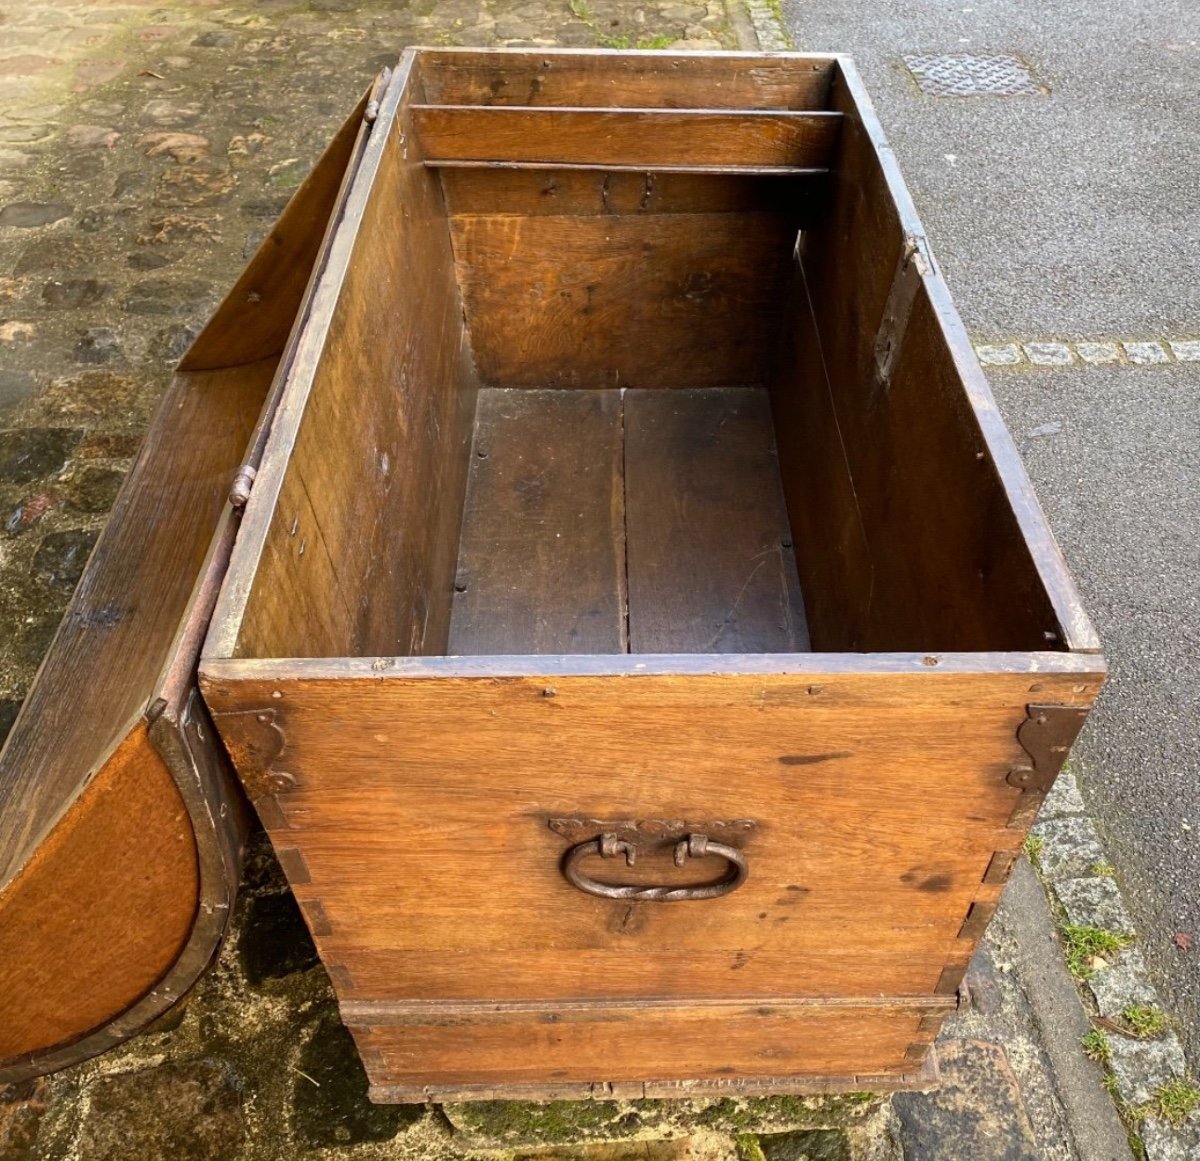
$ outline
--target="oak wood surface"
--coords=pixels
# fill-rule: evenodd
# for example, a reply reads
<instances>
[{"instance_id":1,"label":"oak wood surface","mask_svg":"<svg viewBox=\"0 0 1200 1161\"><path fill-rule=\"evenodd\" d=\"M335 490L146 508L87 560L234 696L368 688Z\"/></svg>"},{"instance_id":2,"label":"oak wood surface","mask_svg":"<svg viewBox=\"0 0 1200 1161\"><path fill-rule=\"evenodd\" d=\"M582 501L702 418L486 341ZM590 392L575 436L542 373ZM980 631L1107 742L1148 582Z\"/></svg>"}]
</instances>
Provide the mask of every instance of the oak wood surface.
<instances>
[{"instance_id":1,"label":"oak wood surface","mask_svg":"<svg viewBox=\"0 0 1200 1161\"><path fill-rule=\"evenodd\" d=\"M448 649L451 654L624 652L627 648L621 400L618 392L486 390L479 396Z\"/></svg>"},{"instance_id":2,"label":"oak wood surface","mask_svg":"<svg viewBox=\"0 0 1200 1161\"><path fill-rule=\"evenodd\" d=\"M172 967L192 928L199 886L194 835L188 813L165 764L152 749L144 726L131 733L84 791L69 814L0 895L0 1063L79 1037L115 1016L142 997Z\"/></svg>"},{"instance_id":3,"label":"oak wood surface","mask_svg":"<svg viewBox=\"0 0 1200 1161\"><path fill-rule=\"evenodd\" d=\"M911 1008L882 1009L738 1007L732 1005L716 1008L583 1010L574 1020L558 1013L552 1022L531 1014L459 1021L407 1023L399 1027L351 1024L355 1040L372 1066L374 1083L518 1083L539 1080L659 1080L779 1076L832 1075L852 1071L902 1071L904 1054L916 1033L921 1016Z\"/></svg>"},{"instance_id":4,"label":"oak wood surface","mask_svg":"<svg viewBox=\"0 0 1200 1161\"><path fill-rule=\"evenodd\" d=\"M475 359L483 383L493 386L572 387L655 387L751 385L765 381L796 227L787 214L689 213L599 216L460 215L451 219L456 261Z\"/></svg>"},{"instance_id":5,"label":"oak wood surface","mask_svg":"<svg viewBox=\"0 0 1200 1161\"><path fill-rule=\"evenodd\" d=\"M628 555L630 650L639 653L779 653L807 651L808 641L802 599L780 479L769 402L765 391L742 388L666 391L629 390L624 397L625 469Z\"/></svg>"},{"instance_id":6,"label":"oak wood surface","mask_svg":"<svg viewBox=\"0 0 1200 1161\"><path fill-rule=\"evenodd\" d=\"M439 104L716 108L823 109L833 69L832 57L758 54L635 53L505 50L482 53L439 49L421 49L419 79L427 102Z\"/></svg>"},{"instance_id":7,"label":"oak wood surface","mask_svg":"<svg viewBox=\"0 0 1200 1161\"><path fill-rule=\"evenodd\" d=\"M474 405L474 384L438 178L425 168L412 133L403 65L386 94L306 326L297 343L296 362L278 414L279 437L268 452L243 523L254 564L234 562L223 600L246 608L239 653L337 655L369 650L418 653L445 649Z\"/></svg>"},{"instance_id":8,"label":"oak wood surface","mask_svg":"<svg viewBox=\"0 0 1200 1161\"><path fill-rule=\"evenodd\" d=\"M128 734L147 704L174 639L225 504L232 477L255 424L274 369L273 359L239 368L177 376L171 384L34 683L0 757L0 889L11 880L70 805L89 775L101 766L115 745ZM187 514L187 519L162 519L164 512Z\"/></svg>"},{"instance_id":9,"label":"oak wood surface","mask_svg":"<svg viewBox=\"0 0 1200 1161\"><path fill-rule=\"evenodd\" d=\"M931 994L997 850L1019 847L1022 834L1006 828L1018 792L1004 779L1022 753L1014 736L1030 696L1087 704L1098 684L1073 674L954 674L933 668L901 677L890 675L422 679L376 673L375 679L254 681L203 674L205 694L236 760L253 762L256 709L273 708L284 746L274 766L289 776L265 818L276 846L296 850L308 881L294 885L303 909L319 904L318 944L327 963L379 982L381 997L470 994L577 995L596 954L609 953L625 994L668 995L681 984L680 950L700 952L695 986L718 996L722 973L741 995ZM758 821L745 841L751 879L731 896L692 904L632 904L584 895L558 872L566 844L547 824L555 816ZM598 873L641 882L712 877L717 867L676 870L657 857ZM409 956L414 979L388 972ZM354 719L354 730L329 730L327 723ZM501 965L516 956L524 961L508 975Z\"/></svg>"},{"instance_id":10,"label":"oak wood surface","mask_svg":"<svg viewBox=\"0 0 1200 1161\"><path fill-rule=\"evenodd\" d=\"M354 155L361 150L364 141L363 116L370 94L366 93L290 200L265 240L221 304L185 354L178 368L182 371L204 370L252 362L281 354L294 323L316 258Z\"/></svg>"},{"instance_id":11,"label":"oak wood surface","mask_svg":"<svg viewBox=\"0 0 1200 1161\"><path fill-rule=\"evenodd\" d=\"M830 104L845 112L826 222L807 233L799 255L781 359L771 382L782 464L815 646L820 649L896 650L916 647L963 650L1036 649L1044 645L1095 649L1094 637L985 383L874 116L850 65L840 61ZM824 494L828 504L804 507L796 498ZM804 552L820 543L830 550Z\"/></svg>"},{"instance_id":12,"label":"oak wood surface","mask_svg":"<svg viewBox=\"0 0 1200 1161\"><path fill-rule=\"evenodd\" d=\"M742 212L768 212L789 214L798 227L813 221L824 205L827 183L819 176L788 177L721 173L703 174L672 171L559 168L537 169L444 167L439 171L450 215L571 216Z\"/></svg>"},{"instance_id":13,"label":"oak wood surface","mask_svg":"<svg viewBox=\"0 0 1200 1161\"><path fill-rule=\"evenodd\" d=\"M517 106L415 105L414 118L424 157L433 163L442 160L504 161L606 165L755 166L826 167L842 120L837 112L780 112L761 110L555 108L551 109Z\"/></svg>"}]
</instances>

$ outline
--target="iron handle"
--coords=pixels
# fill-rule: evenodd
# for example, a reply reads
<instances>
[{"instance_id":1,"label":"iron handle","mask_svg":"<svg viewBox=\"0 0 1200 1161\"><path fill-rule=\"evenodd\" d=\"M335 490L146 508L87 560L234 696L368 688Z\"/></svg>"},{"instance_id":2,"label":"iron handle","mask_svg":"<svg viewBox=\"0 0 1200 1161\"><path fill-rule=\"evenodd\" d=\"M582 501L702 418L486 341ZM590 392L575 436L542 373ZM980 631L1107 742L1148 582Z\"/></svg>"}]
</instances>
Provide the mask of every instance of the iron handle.
<instances>
[{"instance_id":1,"label":"iron handle","mask_svg":"<svg viewBox=\"0 0 1200 1161\"><path fill-rule=\"evenodd\" d=\"M581 891L604 898L626 900L667 902L716 898L728 894L742 885L748 876L748 866L744 853L730 846L709 840L705 834L693 833L677 842L674 849L675 866L683 867L689 858L702 858L707 855L716 855L729 863L726 875L717 882L690 886L621 886L599 882L586 875L580 868L581 861L593 855L611 859L624 854L628 866L636 861L636 847L612 834L604 834L571 847L564 857L562 871L567 880Z\"/></svg>"}]
</instances>

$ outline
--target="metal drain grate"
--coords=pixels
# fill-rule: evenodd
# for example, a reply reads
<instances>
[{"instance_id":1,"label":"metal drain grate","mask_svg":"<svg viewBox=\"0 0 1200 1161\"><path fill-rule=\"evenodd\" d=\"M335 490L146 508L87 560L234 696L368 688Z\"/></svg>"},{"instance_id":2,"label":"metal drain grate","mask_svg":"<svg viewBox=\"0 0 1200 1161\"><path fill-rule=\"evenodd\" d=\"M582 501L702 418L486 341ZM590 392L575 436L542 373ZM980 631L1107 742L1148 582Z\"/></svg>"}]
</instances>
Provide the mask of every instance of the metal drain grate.
<instances>
[{"instance_id":1,"label":"metal drain grate","mask_svg":"<svg viewBox=\"0 0 1200 1161\"><path fill-rule=\"evenodd\" d=\"M1008 96L1045 94L1047 89L1039 84L1028 67L1019 58L1010 55L933 54L929 55L905 55L903 59L922 91L932 96Z\"/></svg>"}]
</instances>

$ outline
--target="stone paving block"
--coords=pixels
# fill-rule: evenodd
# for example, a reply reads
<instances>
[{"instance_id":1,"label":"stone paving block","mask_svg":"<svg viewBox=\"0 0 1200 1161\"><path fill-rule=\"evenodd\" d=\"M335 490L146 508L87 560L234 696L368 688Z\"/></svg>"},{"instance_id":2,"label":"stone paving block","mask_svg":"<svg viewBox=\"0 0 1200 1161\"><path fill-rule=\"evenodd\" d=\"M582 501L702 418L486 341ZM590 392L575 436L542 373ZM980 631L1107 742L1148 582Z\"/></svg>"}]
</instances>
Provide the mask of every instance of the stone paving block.
<instances>
[{"instance_id":1,"label":"stone paving block","mask_svg":"<svg viewBox=\"0 0 1200 1161\"><path fill-rule=\"evenodd\" d=\"M1148 1118L1138 1127L1146 1152L1146 1161L1196 1161L1200 1156L1200 1113L1193 1113L1183 1124L1176 1126L1160 1118Z\"/></svg>"},{"instance_id":2,"label":"stone paving block","mask_svg":"<svg viewBox=\"0 0 1200 1161\"><path fill-rule=\"evenodd\" d=\"M1168 356L1161 344L1157 342L1123 342L1123 347L1130 362L1139 365L1149 365L1165 363L1169 361Z\"/></svg>"},{"instance_id":3,"label":"stone paving block","mask_svg":"<svg viewBox=\"0 0 1200 1161\"><path fill-rule=\"evenodd\" d=\"M942 1078L941 1088L931 1093L899 1093L892 1100L901 1123L901 1140L906 1161L1044 1161L1023 1103L1019 1086L1001 1046L979 1040L939 1042L939 1062Z\"/></svg>"},{"instance_id":4,"label":"stone paving block","mask_svg":"<svg viewBox=\"0 0 1200 1161\"><path fill-rule=\"evenodd\" d=\"M1053 890L1066 911L1069 921L1074 924L1129 934L1137 934L1133 922L1127 911L1119 889L1111 877L1104 876L1093 876L1082 878L1055 879Z\"/></svg>"},{"instance_id":5,"label":"stone paving block","mask_svg":"<svg viewBox=\"0 0 1200 1161\"><path fill-rule=\"evenodd\" d=\"M1183 1075L1186 1067L1184 1055L1177 1036L1173 1032L1155 1040L1137 1040L1117 1034L1108 1037L1111 1053L1109 1064L1119 1095L1127 1104L1138 1106L1150 1101L1160 1086Z\"/></svg>"},{"instance_id":6,"label":"stone paving block","mask_svg":"<svg viewBox=\"0 0 1200 1161\"><path fill-rule=\"evenodd\" d=\"M1131 947L1121 950L1107 967L1097 970L1087 982L1100 1014L1111 1019L1117 1019L1130 1006L1159 1006L1159 998L1155 989L1150 982L1145 963L1138 948Z\"/></svg>"},{"instance_id":7,"label":"stone paving block","mask_svg":"<svg viewBox=\"0 0 1200 1161\"><path fill-rule=\"evenodd\" d=\"M423 1105L376 1105L367 1100L368 1081L349 1031L334 1017L321 1022L304 1047L295 1070L291 1117L293 1130L300 1141L317 1148L390 1140L403 1128L420 1120L426 1111Z\"/></svg>"},{"instance_id":8,"label":"stone paving block","mask_svg":"<svg viewBox=\"0 0 1200 1161\"><path fill-rule=\"evenodd\" d=\"M237 1079L228 1065L203 1060L185 1063L170 1063L147 1069L102 1076L89 1084L81 1128L72 1155L74 1161L147 1161L152 1158L170 1158L174 1161L226 1161L238 1155L245 1139L245 1123Z\"/></svg>"},{"instance_id":9,"label":"stone paving block","mask_svg":"<svg viewBox=\"0 0 1200 1161\"><path fill-rule=\"evenodd\" d=\"M1030 832L1042 841L1043 845L1038 860L1042 874L1049 879L1088 876L1093 867L1106 862L1106 856L1091 819L1068 817L1038 821Z\"/></svg>"},{"instance_id":10,"label":"stone paving block","mask_svg":"<svg viewBox=\"0 0 1200 1161\"><path fill-rule=\"evenodd\" d=\"M58 473L66 464L72 452L81 440L82 431L68 428L28 428L0 432L0 483L23 484Z\"/></svg>"},{"instance_id":11,"label":"stone paving block","mask_svg":"<svg viewBox=\"0 0 1200 1161\"><path fill-rule=\"evenodd\" d=\"M1039 366L1056 366L1069 365L1074 362L1074 356L1069 346L1064 343L1054 342L1024 343L1024 351L1026 356L1032 364Z\"/></svg>"},{"instance_id":12,"label":"stone paving block","mask_svg":"<svg viewBox=\"0 0 1200 1161\"><path fill-rule=\"evenodd\" d=\"M702 1161L710 1151L687 1137L670 1139L629 1141L559 1146L548 1150L542 1149L514 1152L509 1161Z\"/></svg>"},{"instance_id":13,"label":"stone paving block","mask_svg":"<svg viewBox=\"0 0 1200 1161\"><path fill-rule=\"evenodd\" d=\"M764 1135L759 1138L759 1146L766 1161L850 1161L850 1147L845 1133L829 1130L805 1131Z\"/></svg>"},{"instance_id":14,"label":"stone paving block","mask_svg":"<svg viewBox=\"0 0 1200 1161\"><path fill-rule=\"evenodd\" d=\"M47 1083L42 1077L9 1086L0 1086L0 1157L7 1161L37 1161L36 1144L39 1125L46 1108L47 1098Z\"/></svg>"},{"instance_id":15,"label":"stone paving block","mask_svg":"<svg viewBox=\"0 0 1200 1161\"><path fill-rule=\"evenodd\" d=\"M1169 345L1176 359L1181 362L1200 362L1200 340L1189 340L1187 341L1171 341Z\"/></svg>"},{"instance_id":16,"label":"stone paving block","mask_svg":"<svg viewBox=\"0 0 1200 1161\"><path fill-rule=\"evenodd\" d=\"M1000 345L990 344L976 345L976 354L983 366L1002 366L1019 364L1022 360L1021 348L1016 344L1006 344Z\"/></svg>"},{"instance_id":17,"label":"stone paving block","mask_svg":"<svg viewBox=\"0 0 1200 1161\"><path fill-rule=\"evenodd\" d=\"M33 375L29 372L20 370L0 369L0 409L11 407L27 398L34 392L36 384Z\"/></svg>"},{"instance_id":18,"label":"stone paving block","mask_svg":"<svg viewBox=\"0 0 1200 1161\"><path fill-rule=\"evenodd\" d=\"M1098 341L1080 341L1075 344L1076 353L1083 362L1092 365L1100 365L1120 362L1121 354L1118 344L1114 342Z\"/></svg>"},{"instance_id":19,"label":"stone paving block","mask_svg":"<svg viewBox=\"0 0 1200 1161\"><path fill-rule=\"evenodd\" d=\"M1041 807L1038 818L1045 820L1067 816L1086 814L1086 807L1079 789L1075 775L1068 770L1064 770L1059 775Z\"/></svg>"}]
</instances>

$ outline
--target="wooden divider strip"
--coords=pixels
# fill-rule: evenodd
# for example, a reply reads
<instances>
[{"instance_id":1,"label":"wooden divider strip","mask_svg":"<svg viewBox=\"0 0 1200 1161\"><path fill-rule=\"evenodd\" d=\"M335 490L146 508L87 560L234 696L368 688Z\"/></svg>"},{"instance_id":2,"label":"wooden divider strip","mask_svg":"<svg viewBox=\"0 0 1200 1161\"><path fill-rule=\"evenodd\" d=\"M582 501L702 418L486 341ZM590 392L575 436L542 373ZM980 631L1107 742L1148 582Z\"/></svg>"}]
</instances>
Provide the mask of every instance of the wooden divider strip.
<instances>
[{"instance_id":1,"label":"wooden divider strip","mask_svg":"<svg viewBox=\"0 0 1200 1161\"><path fill-rule=\"evenodd\" d=\"M525 106L474 106L414 105L414 121L425 158L430 161L457 160L656 167L675 166L826 167L842 120L839 113L809 112L576 108L547 109Z\"/></svg>"}]
</instances>

